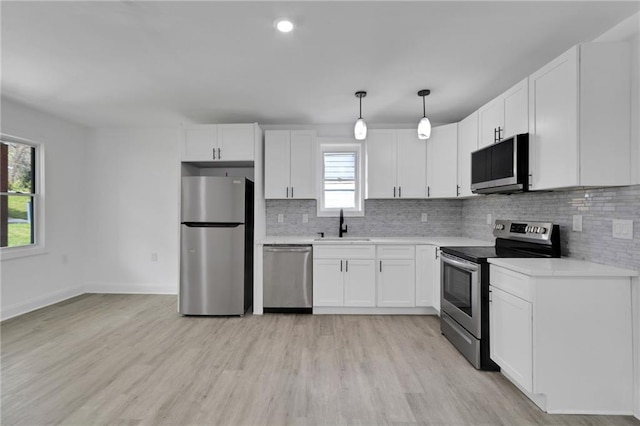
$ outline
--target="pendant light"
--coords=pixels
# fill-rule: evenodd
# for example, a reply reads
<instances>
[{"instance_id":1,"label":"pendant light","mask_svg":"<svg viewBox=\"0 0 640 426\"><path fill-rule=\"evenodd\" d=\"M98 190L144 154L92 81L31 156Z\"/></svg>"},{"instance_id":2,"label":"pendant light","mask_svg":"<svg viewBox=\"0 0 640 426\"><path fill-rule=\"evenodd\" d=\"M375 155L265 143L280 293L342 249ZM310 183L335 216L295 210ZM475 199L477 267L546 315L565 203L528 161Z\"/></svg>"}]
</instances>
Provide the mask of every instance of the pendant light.
<instances>
[{"instance_id":1,"label":"pendant light","mask_svg":"<svg viewBox=\"0 0 640 426\"><path fill-rule=\"evenodd\" d=\"M430 138L431 130L431 124L429 120L426 116L425 97L430 94L430 90L424 89L425 90L420 90L417 94L422 97L423 101L423 116L420 121L417 130L418 138L424 140Z\"/></svg>"},{"instance_id":2,"label":"pendant light","mask_svg":"<svg viewBox=\"0 0 640 426\"><path fill-rule=\"evenodd\" d=\"M355 124L354 129L355 140L362 140L366 139L367 131L367 126L365 122L362 117L362 98L367 95L367 91L359 91L355 93L355 96L359 98L360 108L360 114L358 119Z\"/></svg>"}]
</instances>

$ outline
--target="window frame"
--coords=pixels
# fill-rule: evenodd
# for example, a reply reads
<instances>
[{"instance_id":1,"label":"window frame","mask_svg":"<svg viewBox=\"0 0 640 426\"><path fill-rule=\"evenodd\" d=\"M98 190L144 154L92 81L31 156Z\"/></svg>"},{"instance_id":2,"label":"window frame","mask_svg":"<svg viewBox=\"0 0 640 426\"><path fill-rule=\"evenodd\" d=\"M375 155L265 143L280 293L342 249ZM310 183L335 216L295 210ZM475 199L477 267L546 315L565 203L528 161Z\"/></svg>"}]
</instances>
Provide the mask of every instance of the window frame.
<instances>
[{"instance_id":1,"label":"window frame","mask_svg":"<svg viewBox=\"0 0 640 426\"><path fill-rule=\"evenodd\" d=\"M320 137L317 139L318 155L317 179L317 192L318 196L317 205L317 217L339 217L340 209L336 208L325 208L324 179L324 152L356 152L355 189L355 208L343 209L345 216L356 217L365 215L364 210L364 142L358 141L350 138Z\"/></svg>"},{"instance_id":2,"label":"window frame","mask_svg":"<svg viewBox=\"0 0 640 426\"><path fill-rule=\"evenodd\" d=\"M0 141L7 143L17 143L30 146L35 148L34 179L35 191L31 196L34 202L33 215L34 237L34 243L28 245L8 247L0 247L0 260L4 260L29 256L45 254L45 204L44 153L44 144L4 133L0 133ZM2 192L1 195L14 195L14 194Z\"/></svg>"}]
</instances>

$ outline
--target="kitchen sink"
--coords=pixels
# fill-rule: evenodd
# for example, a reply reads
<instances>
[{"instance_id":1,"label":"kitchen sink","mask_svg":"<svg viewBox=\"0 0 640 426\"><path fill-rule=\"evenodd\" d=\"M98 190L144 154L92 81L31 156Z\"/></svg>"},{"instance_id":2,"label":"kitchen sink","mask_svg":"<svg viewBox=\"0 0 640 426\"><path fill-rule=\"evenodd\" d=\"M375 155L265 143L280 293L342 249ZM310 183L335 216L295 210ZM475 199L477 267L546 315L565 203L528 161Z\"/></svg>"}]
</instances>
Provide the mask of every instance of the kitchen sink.
<instances>
[{"instance_id":1,"label":"kitchen sink","mask_svg":"<svg viewBox=\"0 0 640 426\"><path fill-rule=\"evenodd\" d=\"M363 241L370 241L370 238L347 237L341 237L343 238L335 237L327 237L323 238L316 238L315 241L320 241L337 242L344 241L342 242Z\"/></svg>"}]
</instances>

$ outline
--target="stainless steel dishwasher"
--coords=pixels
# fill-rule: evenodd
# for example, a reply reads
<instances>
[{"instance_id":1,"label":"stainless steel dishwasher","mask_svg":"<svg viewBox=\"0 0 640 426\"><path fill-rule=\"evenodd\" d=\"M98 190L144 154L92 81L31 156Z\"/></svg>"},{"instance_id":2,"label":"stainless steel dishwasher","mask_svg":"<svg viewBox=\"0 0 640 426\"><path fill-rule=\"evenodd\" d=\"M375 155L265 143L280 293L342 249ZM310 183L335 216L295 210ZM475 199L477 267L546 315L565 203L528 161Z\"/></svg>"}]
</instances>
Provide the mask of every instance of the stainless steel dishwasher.
<instances>
[{"instance_id":1,"label":"stainless steel dishwasher","mask_svg":"<svg viewBox=\"0 0 640 426\"><path fill-rule=\"evenodd\" d=\"M293 312L312 313L313 276L312 245L296 245L292 244L286 245L270 244L264 246L263 252L264 260L263 268L264 278L263 304L265 312Z\"/></svg>"}]
</instances>

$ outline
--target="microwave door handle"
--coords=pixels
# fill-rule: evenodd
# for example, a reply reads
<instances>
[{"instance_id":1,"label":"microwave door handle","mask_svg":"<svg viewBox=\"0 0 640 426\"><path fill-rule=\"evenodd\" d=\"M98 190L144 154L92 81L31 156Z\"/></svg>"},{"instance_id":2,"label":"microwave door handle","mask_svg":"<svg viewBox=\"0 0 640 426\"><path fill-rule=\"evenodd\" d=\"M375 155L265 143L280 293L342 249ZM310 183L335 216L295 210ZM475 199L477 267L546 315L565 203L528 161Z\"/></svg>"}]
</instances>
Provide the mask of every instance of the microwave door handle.
<instances>
[{"instance_id":1,"label":"microwave door handle","mask_svg":"<svg viewBox=\"0 0 640 426\"><path fill-rule=\"evenodd\" d=\"M459 268L470 272L477 272L478 270L478 266L464 262L459 261L451 258L443 254L442 254L441 258L443 263L445 263Z\"/></svg>"}]
</instances>

